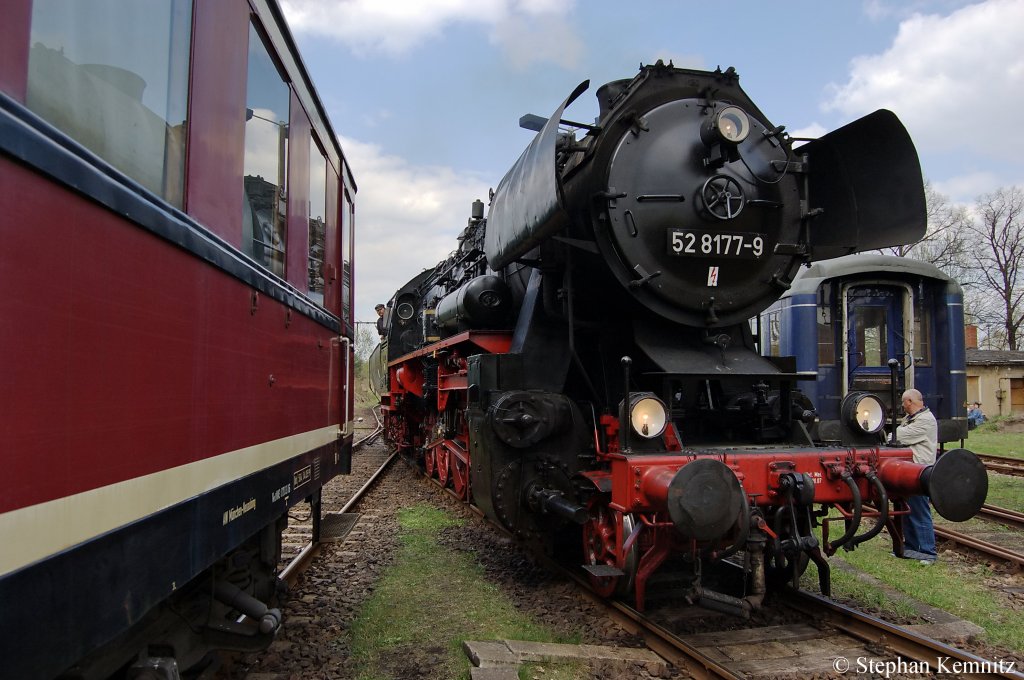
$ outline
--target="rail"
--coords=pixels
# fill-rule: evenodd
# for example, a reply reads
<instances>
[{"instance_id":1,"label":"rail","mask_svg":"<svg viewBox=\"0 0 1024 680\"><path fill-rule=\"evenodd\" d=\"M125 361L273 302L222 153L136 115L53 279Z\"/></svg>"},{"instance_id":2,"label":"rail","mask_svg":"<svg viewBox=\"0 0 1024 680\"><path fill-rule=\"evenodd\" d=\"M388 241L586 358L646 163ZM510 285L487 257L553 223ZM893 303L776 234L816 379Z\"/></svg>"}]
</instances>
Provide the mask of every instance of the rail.
<instances>
[{"instance_id":1,"label":"rail","mask_svg":"<svg viewBox=\"0 0 1024 680\"><path fill-rule=\"evenodd\" d=\"M1014 528L1024 529L1024 513L1014 510L999 507L988 504L984 504L979 512L979 516L984 519L992 520Z\"/></svg>"},{"instance_id":2,"label":"rail","mask_svg":"<svg viewBox=\"0 0 1024 680\"><path fill-rule=\"evenodd\" d=\"M944 527L935 526L936 537L951 541L956 544L982 554L1009 562L1018 570L1024 565L1024 554L1009 549Z\"/></svg>"},{"instance_id":3,"label":"rail","mask_svg":"<svg viewBox=\"0 0 1024 680\"><path fill-rule=\"evenodd\" d=\"M305 571L319 553L321 545L318 541L310 540L279 574L279 578L291 587L295 585L300 574ZM398 454L394 453L385 460L382 464L370 477L353 495L340 511L342 513L348 512L366 493L383 472L386 471ZM383 424L381 416L375 407L373 412L377 422L377 426L372 432L353 444L353 450L373 441L383 432Z\"/></svg>"},{"instance_id":4,"label":"rail","mask_svg":"<svg viewBox=\"0 0 1024 680\"><path fill-rule=\"evenodd\" d=\"M959 678L991 678L996 677L1024 680L1024 675L1013 670L1012 664L985 659L966 651L948 645L811 593L789 590L786 595L787 604L808 615L823 618L838 629L862 641L883 646L903 658L925 663L936 673L946 669Z\"/></svg>"},{"instance_id":5,"label":"rail","mask_svg":"<svg viewBox=\"0 0 1024 680\"><path fill-rule=\"evenodd\" d=\"M998 456L987 454L976 454L990 471L1013 476L1024 476L1024 459Z\"/></svg>"}]
</instances>

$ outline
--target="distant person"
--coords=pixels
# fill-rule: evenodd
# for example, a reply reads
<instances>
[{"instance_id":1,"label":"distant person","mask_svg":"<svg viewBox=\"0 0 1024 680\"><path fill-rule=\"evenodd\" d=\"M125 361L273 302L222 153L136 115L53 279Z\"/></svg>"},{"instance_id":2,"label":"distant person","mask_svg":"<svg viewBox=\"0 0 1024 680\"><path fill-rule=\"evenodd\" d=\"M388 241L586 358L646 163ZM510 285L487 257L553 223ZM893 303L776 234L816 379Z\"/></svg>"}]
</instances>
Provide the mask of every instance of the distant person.
<instances>
[{"instance_id":1,"label":"distant person","mask_svg":"<svg viewBox=\"0 0 1024 680\"><path fill-rule=\"evenodd\" d=\"M386 308L384 304L377 304L374 309L378 315L376 322L376 327L380 340L383 341L386 336L385 313Z\"/></svg>"},{"instance_id":2,"label":"distant person","mask_svg":"<svg viewBox=\"0 0 1024 680\"><path fill-rule=\"evenodd\" d=\"M934 465L936 461L937 441L937 420L924 403L922 393L915 389L908 389L903 394L902 403L905 415L901 424L897 427L896 434L898 440L913 451L913 462L922 465ZM904 546L903 557L917 560L924 565L932 565L937 558L934 530L928 496L919 495L906 498L910 511L908 515L903 516L902 524L904 536Z\"/></svg>"},{"instance_id":3,"label":"distant person","mask_svg":"<svg viewBox=\"0 0 1024 680\"><path fill-rule=\"evenodd\" d=\"M967 413L968 425L968 429L972 430L982 424L986 421L986 417L982 411L980 402L973 402L970 406Z\"/></svg>"}]
</instances>

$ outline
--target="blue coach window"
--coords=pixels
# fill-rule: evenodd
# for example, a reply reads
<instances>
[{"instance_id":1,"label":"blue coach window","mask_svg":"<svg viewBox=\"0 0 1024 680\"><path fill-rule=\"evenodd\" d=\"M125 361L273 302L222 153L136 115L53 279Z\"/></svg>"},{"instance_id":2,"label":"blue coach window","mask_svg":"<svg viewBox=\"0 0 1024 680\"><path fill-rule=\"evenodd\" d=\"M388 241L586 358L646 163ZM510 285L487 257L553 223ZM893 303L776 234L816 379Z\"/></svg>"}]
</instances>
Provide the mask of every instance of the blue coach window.
<instances>
[{"instance_id":1,"label":"blue coach window","mask_svg":"<svg viewBox=\"0 0 1024 680\"><path fill-rule=\"evenodd\" d=\"M37 0L33 3L26 100L27 107L151 191L178 207L182 206L192 6L188 0L91 0L85 3L72 0Z\"/></svg>"},{"instance_id":2,"label":"blue coach window","mask_svg":"<svg viewBox=\"0 0 1024 680\"><path fill-rule=\"evenodd\" d=\"M817 321L818 337L818 364L822 366L835 365L835 340L833 336L833 328L831 324L823 321L820 316Z\"/></svg>"},{"instance_id":3,"label":"blue coach window","mask_svg":"<svg viewBox=\"0 0 1024 680\"><path fill-rule=\"evenodd\" d=\"M931 325L930 312L923 302L919 302L914 305L915 326L914 341L914 354L915 362L922 365L929 365L932 363L931 350Z\"/></svg>"},{"instance_id":4,"label":"blue coach window","mask_svg":"<svg viewBox=\"0 0 1024 680\"><path fill-rule=\"evenodd\" d=\"M244 173L245 202L243 206L243 249L260 264L279 276L285 276L285 266L287 195L287 180L286 176L289 108L290 98L289 89L255 25L250 24L246 105Z\"/></svg>"}]
</instances>

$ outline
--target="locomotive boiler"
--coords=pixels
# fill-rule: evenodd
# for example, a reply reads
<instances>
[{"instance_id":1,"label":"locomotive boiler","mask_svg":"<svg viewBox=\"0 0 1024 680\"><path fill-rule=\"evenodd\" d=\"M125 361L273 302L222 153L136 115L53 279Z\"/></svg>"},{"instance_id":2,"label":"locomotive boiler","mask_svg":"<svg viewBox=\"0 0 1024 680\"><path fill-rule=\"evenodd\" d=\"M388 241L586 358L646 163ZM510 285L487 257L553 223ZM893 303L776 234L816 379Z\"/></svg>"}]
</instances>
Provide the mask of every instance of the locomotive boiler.
<instances>
[{"instance_id":1,"label":"locomotive boiler","mask_svg":"<svg viewBox=\"0 0 1024 680\"><path fill-rule=\"evenodd\" d=\"M816 406L799 388L815 375L798 372L792 357L760 357L749 321L786 292L802 264L913 241L925 233L925 206L921 173L913 143L895 115L882 109L815 140L795 140L766 117L741 88L734 68L710 72L675 68L660 62L597 89L600 111L593 125L564 120L564 111L589 85L583 82L547 119L523 118L538 133L490 196L489 213L478 200L453 254L400 288L388 304L388 335L376 352L377 381L389 440L423 463L424 469L515 534L576 555L598 592L633 596L641 608L654 573L669 573L690 599L744 614L760 604L768 582L797 578L810 559L818 565L822 589L828 591L827 555L853 547L888 527L899 555L906 496L928 493L940 514L958 521L973 516L987 494L985 468L966 450L947 451L934 466L914 465L910 449L886 441L884 401L867 391L845 395L843 424L829 442L815 437ZM743 594L718 593L707 586L706 569L732 555L747 573Z\"/></svg>"}]
</instances>

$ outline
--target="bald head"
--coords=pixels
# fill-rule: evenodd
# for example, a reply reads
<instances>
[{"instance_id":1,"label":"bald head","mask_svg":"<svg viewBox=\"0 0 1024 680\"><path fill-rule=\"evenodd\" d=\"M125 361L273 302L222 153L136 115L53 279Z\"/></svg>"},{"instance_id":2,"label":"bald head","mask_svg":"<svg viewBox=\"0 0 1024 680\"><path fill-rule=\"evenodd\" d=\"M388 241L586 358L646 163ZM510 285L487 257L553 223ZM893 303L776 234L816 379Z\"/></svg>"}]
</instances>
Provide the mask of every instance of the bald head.
<instances>
[{"instance_id":1,"label":"bald head","mask_svg":"<svg viewBox=\"0 0 1024 680\"><path fill-rule=\"evenodd\" d=\"M905 391L902 396L902 402L904 411L908 414L913 414L920 410L924 407L923 396L919 390L911 388Z\"/></svg>"}]
</instances>

